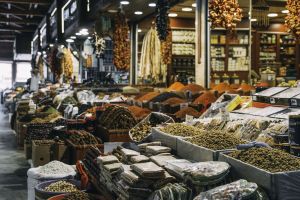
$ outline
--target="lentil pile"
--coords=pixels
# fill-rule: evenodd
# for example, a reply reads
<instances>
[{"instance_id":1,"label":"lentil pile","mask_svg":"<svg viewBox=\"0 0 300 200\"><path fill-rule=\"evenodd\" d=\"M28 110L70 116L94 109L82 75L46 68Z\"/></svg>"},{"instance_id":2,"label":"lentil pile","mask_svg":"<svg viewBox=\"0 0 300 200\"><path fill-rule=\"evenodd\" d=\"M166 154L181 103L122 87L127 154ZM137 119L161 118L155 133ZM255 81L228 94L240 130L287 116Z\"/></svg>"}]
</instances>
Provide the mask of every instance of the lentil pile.
<instances>
[{"instance_id":1,"label":"lentil pile","mask_svg":"<svg viewBox=\"0 0 300 200\"><path fill-rule=\"evenodd\" d=\"M195 93L205 90L202 86L195 84L189 84L187 85L182 88L181 89L182 92L191 91L189 92Z\"/></svg>"},{"instance_id":2,"label":"lentil pile","mask_svg":"<svg viewBox=\"0 0 300 200\"><path fill-rule=\"evenodd\" d=\"M56 192L65 193L65 192L67 193L74 192L78 191L78 188L73 184L69 182L62 180L63 181L59 181L52 183L48 186L44 188L44 191L51 192Z\"/></svg>"},{"instance_id":3,"label":"lentil pile","mask_svg":"<svg viewBox=\"0 0 300 200\"><path fill-rule=\"evenodd\" d=\"M182 119L186 117L186 115L188 115L198 118L201 116L201 113L196 110L195 109L190 107L186 107L175 113L176 118Z\"/></svg>"},{"instance_id":4,"label":"lentil pile","mask_svg":"<svg viewBox=\"0 0 300 200\"><path fill-rule=\"evenodd\" d=\"M88 200L90 199L88 194L85 193L81 191L75 191L77 192L73 192L66 195L62 200Z\"/></svg>"},{"instance_id":5,"label":"lentil pile","mask_svg":"<svg viewBox=\"0 0 300 200\"><path fill-rule=\"evenodd\" d=\"M284 172L291 171L300 170L300 159L293 156L280 150L268 148L252 148L247 150L241 151L236 151L232 153L229 154L229 156L242 161L251 165L253 165L259 168L273 173L280 172Z\"/></svg>"},{"instance_id":6,"label":"lentil pile","mask_svg":"<svg viewBox=\"0 0 300 200\"><path fill-rule=\"evenodd\" d=\"M187 125L180 123L173 123L175 124L170 124L163 128L161 128L161 130L162 132L170 134L176 136L185 137L189 137L201 134L201 130L196 128L192 126Z\"/></svg>"},{"instance_id":7,"label":"lentil pile","mask_svg":"<svg viewBox=\"0 0 300 200\"><path fill-rule=\"evenodd\" d=\"M237 145L245 143L244 141L230 134L219 131L210 131L202 130L201 134L191 138L189 138L186 140L196 145L204 147L209 149L216 150L220 150L236 148Z\"/></svg>"}]
</instances>

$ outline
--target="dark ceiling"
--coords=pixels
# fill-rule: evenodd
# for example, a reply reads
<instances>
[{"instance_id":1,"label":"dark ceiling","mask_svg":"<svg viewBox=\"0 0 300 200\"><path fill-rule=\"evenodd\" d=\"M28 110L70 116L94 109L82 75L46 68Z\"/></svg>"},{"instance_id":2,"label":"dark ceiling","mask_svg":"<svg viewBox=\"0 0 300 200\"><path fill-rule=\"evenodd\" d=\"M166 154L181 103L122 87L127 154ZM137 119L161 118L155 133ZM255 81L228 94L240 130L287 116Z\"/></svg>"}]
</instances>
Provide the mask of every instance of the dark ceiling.
<instances>
[{"instance_id":1,"label":"dark ceiling","mask_svg":"<svg viewBox=\"0 0 300 200\"><path fill-rule=\"evenodd\" d=\"M24 33L29 34L33 34L36 30L37 26L39 25L48 9L53 1L54 0L0 0L0 50L5 48L5 52L0 51L0 58L5 59L8 55L12 55L13 49L13 43L15 39L18 35L22 35Z\"/></svg>"}]
</instances>

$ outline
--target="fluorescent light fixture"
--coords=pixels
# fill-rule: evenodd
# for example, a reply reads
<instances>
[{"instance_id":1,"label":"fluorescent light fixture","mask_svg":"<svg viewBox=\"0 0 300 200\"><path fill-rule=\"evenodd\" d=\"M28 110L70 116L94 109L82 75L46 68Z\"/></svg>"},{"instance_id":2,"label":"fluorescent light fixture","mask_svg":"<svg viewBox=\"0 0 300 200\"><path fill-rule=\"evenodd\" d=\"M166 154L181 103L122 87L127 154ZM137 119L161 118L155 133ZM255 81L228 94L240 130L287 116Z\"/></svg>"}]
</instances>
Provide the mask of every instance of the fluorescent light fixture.
<instances>
[{"instance_id":1,"label":"fluorescent light fixture","mask_svg":"<svg viewBox=\"0 0 300 200\"><path fill-rule=\"evenodd\" d=\"M81 32L82 35L85 36L89 35L89 32Z\"/></svg>"},{"instance_id":2,"label":"fluorescent light fixture","mask_svg":"<svg viewBox=\"0 0 300 200\"><path fill-rule=\"evenodd\" d=\"M78 32L74 34L77 36L81 36L83 34L79 32Z\"/></svg>"},{"instance_id":3,"label":"fluorescent light fixture","mask_svg":"<svg viewBox=\"0 0 300 200\"><path fill-rule=\"evenodd\" d=\"M289 12L289 10L282 10L281 13L286 14L290 13Z\"/></svg>"},{"instance_id":4,"label":"fluorescent light fixture","mask_svg":"<svg viewBox=\"0 0 300 200\"><path fill-rule=\"evenodd\" d=\"M135 11L134 14L137 15L142 15L144 13L141 11Z\"/></svg>"},{"instance_id":5,"label":"fluorescent light fixture","mask_svg":"<svg viewBox=\"0 0 300 200\"><path fill-rule=\"evenodd\" d=\"M252 17L251 22L256 22L258 20L254 18L253 19Z\"/></svg>"},{"instance_id":6,"label":"fluorescent light fixture","mask_svg":"<svg viewBox=\"0 0 300 200\"><path fill-rule=\"evenodd\" d=\"M64 23L65 19L64 18L64 11L67 6L71 3L71 0L67 0L69 1L62 7L61 12L62 18L61 23L62 33L64 33L64 27L65 29Z\"/></svg>"},{"instance_id":7,"label":"fluorescent light fixture","mask_svg":"<svg viewBox=\"0 0 300 200\"><path fill-rule=\"evenodd\" d=\"M279 15L276 13L270 13L266 16L271 17L277 17Z\"/></svg>"},{"instance_id":8,"label":"fluorescent light fixture","mask_svg":"<svg viewBox=\"0 0 300 200\"><path fill-rule=\"evenodd\" d=\"M191 12L193 9L189 7L185 7L181 9L183 10L181 11L187 12Z\"/></svg>"},{"instance_id":9,"label":"fluorescent light fixture","mask_svg":"<svg viewBox=\"0 0 300 200\"><path fill-rule=\"evenodd\" d=\"M76 39L76 36L72 36L69 38L73 39Z\"/></svg>"},{"instance_id":10,"label":"fluorescent light fixture","mask_svg":"<svg viewBox=\"0 0 300 200\"><path fill-rule=\"evenodd\" d=\"M74 40L69 38L69 39L66 40L66 42L71 43L75 42L74 41Z\"/></svg>"},{"instance_id":11,"label":"fluorescent light fixture","mask_svg":"<svg viewBox=\"0 0 300 200\"><path fill-rule=\"evenodd\" d=\"M38 39L38 35L37 35L33 38L33 42Z\"/></svg>"},{"instance_id":12,"label":"fluorescent light fixture","mask_svg":"<svg viewBox=\"0 0 300 200\"><path fill-rule=\"evenodd\" d=\"M51 12L51 17L54 16L55 12L56 14L57 8L53 8L55 9Z\"/></svg>"},{"instance_id":13,"label":"fluorescent light fixture","mask_svg":"<svg viewBox=\"0 0 300 200\"><path fill-rule=\"evenodd\" d=\"M140 29L138 29L139 34L141 32L143 31Z\"/></svg>"},{"instance_id":14,"label":"fluorescent light fixture","mask_svg":"<svg viewBox=\"0 0 300 200\"><path fill-rule=\"evenodd\" d=\"M127 5L131 3L128 1L121 1L120 4L123 5Z\"/></svg>"},{"instance_id":15,"label":"fluorescent light fixture","mask_svg":"<svg viewBox=\"0 0 300 200\"><path fill-rule=\"evenodd\" d=\"M148 6L151 7L156 7L156 3L149 3Z\"/></svg>"},{"instance_id":16,"label":"fluorescent light fixture","mask_svg":"<svg viewBox=\"0 0 300 200\"><path fill-rule=\"evenodd\" d=\"M168 16L171 17L177 17L179 15L176 13L169 13Z\"/></svg>"},{"instance_id":17,"label":"fluorescent light fixture","mask_svg":"<svg viewBox=\"0 0 300 200\"><path fill-rule=\"evenodd\" d=\"M194 3L193 2L192 7L196 7L197 5L198 4Z\"/></svg>"}]
</instances>

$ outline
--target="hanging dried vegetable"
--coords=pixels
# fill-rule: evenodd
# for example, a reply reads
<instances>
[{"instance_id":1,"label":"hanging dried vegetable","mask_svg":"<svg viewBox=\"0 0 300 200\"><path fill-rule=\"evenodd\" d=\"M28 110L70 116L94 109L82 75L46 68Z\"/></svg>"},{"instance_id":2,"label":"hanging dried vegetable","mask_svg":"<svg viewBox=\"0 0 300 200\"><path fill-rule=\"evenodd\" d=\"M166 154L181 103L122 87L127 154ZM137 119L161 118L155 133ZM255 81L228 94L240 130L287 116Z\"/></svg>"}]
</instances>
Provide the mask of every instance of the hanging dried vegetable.
<instances>
[{"instance_id":1,"label":"hanging dried vegetable","mask_svg":"<svg viewBox=\"0 0 300 200\"><path fill-rule=\"evenodd\" d=\"M289 11L288 15L286 16L286 20L285 22L289 29L289 32L293 33L296 37L300 39L300 1L293 0L289 0L287 1L287 5L286 7Z\"/></svg>"},{"instance_id":2,"label":"hanging dried vegetable","mask_svg":"<svg viewBox=\"0 0 300 200\"><path fill-rule=\"evenodd\" d=\"M116 15L115 21L114 42L114 63L115 67L119 70L128 70L130 67L130 52L129 31L129 27L126 20L124 13L120 12Z\"/></svg>"},{"instance_id":3,"label":"hanging dried vegetable","mask_svg":"<svg viewBox=\"0 0 300 200\"><path fill-rule=\"evenodd\" d=\"M157 15L156 16L156 25L158 36L161 41L166 41L169 31L168 29L169 25L169 21L168 12L170 7L169 2L169 0L158 0L157 2L156 11Z\"/></svg>"},{"instance_id":4,"label":"hanging dried vegetable","mask_svg":"<svg viewBox=\"0 0 300 200\"><path fill-rule=\"evenodd\" d=\"M73 64L72 55L70 51L70 49L68 49L64 48L63 50L63 54L64 54L62 58L61 59L61 65L63 69L66 80L68 81L72 79L73 71Z\"/></svg>"},{"instance_id":5,"label":"hanging dried vegetable","mask_svg":"<svg viewBox=\"0 0 300 200\"><path fill-rule=\"evenodd\" d=\"M44 64L43 60L42 55L40 55L37 60L37 67L39 71L40 79L43 80L44 78Z\"/></svg>"},{"instance_id":6,"label":"hanging dried vegetable","mask_svg":"<svg viewBox=\"0 0 300 200\"><path fill-rule=\"evenodd\" d=\"M98 35L95 31L94 36L92 43L93 42L94 49L94 53L99 57L103 54L106 47L106 40L105 42L104 38L100 37L100 35Z\"/></svg>"},{"instance_id":7,"label":"hanging dried vegetable","mask_svg":"<svg viewBox=\"0 0 300 200\"><path fill-rule=\"evenodd\" d=\"M240 22L243 16L242 14L242 10L239 5L237 0L211 0L209 3L209 20L211 23L211 27L212 29L216 27L222 27L231 30L235 28L236 28L238 22Z\"/></svg>"},{"instance_id":8,"label":"hanging dried vegetable","mask_svg":"<svg viewBox=\"0 0 300 200\"><path fill-rule=\"evenodd\" d=\"M59 52L58 48L53 48L50 54L49 59L50 67L51 71L54 75L57 81L58 80L60 79L62 74L63 74L63 70L61 66L61 62L59 57L61 56L60 52Z\"/></svg>"},{"instance_id":9,"label":"hanging dried vegetable","mask_svg":"<svg viewBox=\"0 0 300 200\"><path fill-rule=\"evenodd\" d=\"M169 27L169 31L165 41L161 41L161 49L162 63L166 65L172 64L172 32L170 30L170 24Z\"/></svg>"}]
</instances>

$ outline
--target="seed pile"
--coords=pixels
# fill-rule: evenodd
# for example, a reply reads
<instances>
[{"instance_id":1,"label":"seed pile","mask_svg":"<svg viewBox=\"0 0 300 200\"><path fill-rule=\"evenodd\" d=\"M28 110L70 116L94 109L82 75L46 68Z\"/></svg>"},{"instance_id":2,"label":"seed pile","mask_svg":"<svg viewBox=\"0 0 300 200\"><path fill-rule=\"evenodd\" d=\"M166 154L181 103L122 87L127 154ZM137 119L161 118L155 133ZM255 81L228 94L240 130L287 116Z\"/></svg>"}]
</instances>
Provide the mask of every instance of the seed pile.
<instances>
[{"instance_id":1,"label":"seed pile","mask_svg":"<svg viewBox=\"0 0 300 200\"><path fill-rule=\"evenodd\" d=\"M273 173L280 172L284 172L291 171L300 170L300 159L293 156L280 150L268 148L253 148L246 150L242 151L238 151L228 154L232 157L254 166Z\"/></svg>"},{"instance_id":2,"label":"seed pile","mask_svg":"<svg viewBox=\"0 0 300 200\"><path fill-rule=\"evenodd\" d=\"M173 123L175 124L170 124L163 128L161 128L161 131L175 136L188 137L192 136L199 135L201 134L201 130L196 128L192 126L187 125L180 123Z\"/></svg>"},{"instance_id":3,"label":"seed pile","mask_svg":"<svg viewBox=\"0 0 300 200\"><path fill-rule=\"evenodd\" d=\"M202 133L192 138L187 139L187 141L188 141L199 146L214 150L220 150L236 148L236 146L245 142L238 138L232 135L219 131L209 131L203 130Z\"/></svg>"},{"instance_id":4,"label":"seed pile","mask_svg":"<svg viewBox=\"0 0 300 200\"><path fill-rule=\"evenodd\" d=\"M195 108L190 107L186 107L175 113L176 118L181 119L185 118L186 116L187 115L188 115L198 118L201 116L201 113L194 109Z\"/></svg>"},{"instance_id":5,"label":"seed pile","mask_svg":"<svg viewBox=\"0 0 300 200\"><path fill-rule=\"evenodd\" d=\"M62 200L88 200L90 199L88 194L81 191L75 191L77 192L73 192L71 193L66 195Z\"/></svg>"},{"instance_id":6,"label":"seed pile","mask_svg":"<svg viewBox=\"0 0 300 200\"><path fill-rule=\"evenodd\" d=\"M67 193L74 192L78 191L77 187L73 184L69 182L62 180L64 181L59 181L52 183L48 186L44 188L44 191L51 192L61 192L65 193L65 192Z\"/></svg>"},{"instance_id":7,"label":"seed pile","mask_svg":"<svg viewBox=\"0 0 300 200\"><path fill-rule=\"evenodd\" d=\"M73 144L78 145L88 145L99 144L98 140L91 134L90 133L83 130L73 130L68 132L70 135L69 139L70 139Z\"/></svg>"},{"instance_id":8,"label":"seed pile","mask_svg":"<svg viewBox=\"0 0 300 200\"><path fill-rule=\"evenodd\" d=\"M52 114L51 114L44 118L35 118L30 122L33 123L43 123L52 122L56 120L57 119L61 118L62 116L58 113L54 113Z\"/></svg>"}]
</instances>

